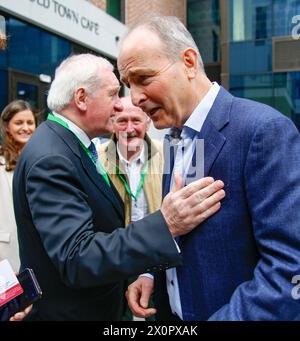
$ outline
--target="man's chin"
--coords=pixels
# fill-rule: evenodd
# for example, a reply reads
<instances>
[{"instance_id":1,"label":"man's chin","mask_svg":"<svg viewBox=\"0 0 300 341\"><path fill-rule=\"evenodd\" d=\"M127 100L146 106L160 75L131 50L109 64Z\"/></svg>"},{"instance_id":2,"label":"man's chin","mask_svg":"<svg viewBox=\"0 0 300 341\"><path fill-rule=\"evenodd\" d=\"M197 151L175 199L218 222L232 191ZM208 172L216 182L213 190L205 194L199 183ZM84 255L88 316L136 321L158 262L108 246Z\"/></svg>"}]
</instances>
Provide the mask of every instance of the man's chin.
<instances>
[{"instance_id":1,"label":"man's chin","mask_svg":"<svg viewBox=\"0 0 300 341\"><path fill-rule=\"evenodd\" d=\"M159 130L166 129L166 128L170 128L170 125L166 124L166 122L163 122L159 120L155 121L152 121L155 128Z\"/></svg>"}]
</instances>

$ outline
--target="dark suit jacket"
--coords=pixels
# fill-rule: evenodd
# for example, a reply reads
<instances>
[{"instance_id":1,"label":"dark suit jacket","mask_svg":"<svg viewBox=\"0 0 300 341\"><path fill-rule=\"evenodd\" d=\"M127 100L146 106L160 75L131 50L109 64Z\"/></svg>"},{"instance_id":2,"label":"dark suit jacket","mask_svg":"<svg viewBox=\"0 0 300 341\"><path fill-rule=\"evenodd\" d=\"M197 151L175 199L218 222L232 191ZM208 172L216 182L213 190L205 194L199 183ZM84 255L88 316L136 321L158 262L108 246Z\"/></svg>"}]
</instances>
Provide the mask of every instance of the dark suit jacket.
<instances>
[{"instance_id":1,"label":"dark suit jacket","mask_svg":"<svg viewBox=\"0 0 300 341\"><path fill-rule=\"evenodd\" d=\"M180 258L160 211L148 216L140 221L123 228L124 215L122 202L113 186L109 188L72 133L55 122L47 121L41 124L23 151L15 171L13 185L14 204L20 245L21 268L29 267L33 269L43 291L43 298L35 304L31 318L46 320L117 320L121 317L124 294L123 280L130 276L144 272L161 270L179 263Z\"/></svg>"},{"instance_id":2,"label":"dark suit jacket","mask_svg":"<svg viewBox=\"0 0 300 341\"><path fill-rule=\"evenodd\" d=\"M294 320L299 313L299 301L293 299L291 292L294 285L291 282L294 275L300 274L300 138L299 133L291 121L270 107L248 100L236 98L221 88L198 137L204 140L204 174L224 181L226 194L219 212L203 223L191 233L180 239L179 243L183 258L183 264L177 270L183 316L184 320ZM159 319L166 320L170 318L170 312L164 274L158 274L155 281L156 302Z\"/></svg>"}]
</instances>

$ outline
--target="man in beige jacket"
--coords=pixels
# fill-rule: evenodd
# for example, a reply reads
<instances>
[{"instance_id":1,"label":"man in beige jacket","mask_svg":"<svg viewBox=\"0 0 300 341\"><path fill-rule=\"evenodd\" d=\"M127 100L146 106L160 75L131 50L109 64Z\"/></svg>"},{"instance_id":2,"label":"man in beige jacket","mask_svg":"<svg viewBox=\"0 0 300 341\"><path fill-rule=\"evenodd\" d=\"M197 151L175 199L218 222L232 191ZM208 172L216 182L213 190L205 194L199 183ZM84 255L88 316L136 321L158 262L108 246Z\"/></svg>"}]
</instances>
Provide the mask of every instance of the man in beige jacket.
<instances>
[{"instance_id":1,"label":"man in beige jacket","mask_svg":"<svg viewBox=\"0 0 300 341\"><path fill-rule=\"evenodd\" d=\"M163 167L162 144L158 141L151 140L147 133L150 124L150 120L142 110L132 104L130 96L121 99L124 109L123 111L117 113L113 120L113 125L114 133L109 141L99 146L98 151L100 157L103 165L119 193L124 203L126 225L132 221L136 221L143 218L146 214L154 212L160 208L162 197L162 175Z\"/></svg>"}]
</instances>

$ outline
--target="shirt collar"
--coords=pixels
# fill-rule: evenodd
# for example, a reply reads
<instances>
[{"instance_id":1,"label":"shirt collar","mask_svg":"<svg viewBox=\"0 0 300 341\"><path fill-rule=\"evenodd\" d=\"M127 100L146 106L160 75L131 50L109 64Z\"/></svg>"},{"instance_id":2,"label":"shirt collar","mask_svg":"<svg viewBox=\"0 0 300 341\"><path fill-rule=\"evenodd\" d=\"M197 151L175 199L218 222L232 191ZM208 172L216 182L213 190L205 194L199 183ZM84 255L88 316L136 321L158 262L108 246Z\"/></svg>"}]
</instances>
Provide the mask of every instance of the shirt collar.
<instances>
[{"instance_id":1,"label":"shirt collar","mask_svg":"<svg viewBox=\"0 0 300 341\"><path fill-rule=\"evenodd\" d=\"M87 149L90 146L91 142L91 141L87 134L80 128L74 123L65 117L60 114L53 112L53 115L56 116L65 122L66 122L69 128L82 143Z\"/></svg>"},{"instance_id":2,"label":"shirt collar","mask_svg":"<svg viewBox=\"0 0 300 341\"><path fill-rule=\"evenodd\" d=\"M117 144L117 150L120 162L126 165L130 165L134 163L138 163L137 164L140 162L141 164L145 164L146 160L146 158L144 144L142 144L142 148L140 153L138 154L140 155L135 156L129 161L125 158L123 156L119 148L118 142Z\"/></svg>"},{"instance_id":3,"label":"shirt collar","mask_svg":"<svg viewBox=\"0 0 300 341\"><path fill-rule=\"evenodd\" d=\"M208 114L211 109L220 89L218 82L213 82L213 85L191 114L185 123L183 127L181 137L186 138L190 137L200 132L206 118Z\"/></svg>"}]
</instances>

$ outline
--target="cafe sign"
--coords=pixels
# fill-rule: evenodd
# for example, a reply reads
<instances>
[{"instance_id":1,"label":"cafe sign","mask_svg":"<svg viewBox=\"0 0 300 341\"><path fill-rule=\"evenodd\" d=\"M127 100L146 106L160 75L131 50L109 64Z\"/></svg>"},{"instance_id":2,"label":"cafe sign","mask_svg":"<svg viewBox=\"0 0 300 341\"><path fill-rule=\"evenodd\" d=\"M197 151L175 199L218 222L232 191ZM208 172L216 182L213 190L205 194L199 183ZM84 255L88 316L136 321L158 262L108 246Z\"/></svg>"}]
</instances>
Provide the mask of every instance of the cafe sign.
<instances>
[{"instance_id":1,"label":"cafe sign","mask_svg":"<svg viewBox=\"0 0 300 341\"><path fill-rule=\"evenodd\" d=\"M118 45L122 36L126 31L126 26L117 20L88 2L84 0L20 0L16 1L8 0L0 0L0 9L21 19L36 25L70 40L106 55L110 57L116 58L118 53Z\"/></svg>"}]
</instances>

